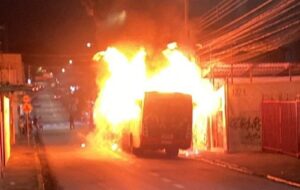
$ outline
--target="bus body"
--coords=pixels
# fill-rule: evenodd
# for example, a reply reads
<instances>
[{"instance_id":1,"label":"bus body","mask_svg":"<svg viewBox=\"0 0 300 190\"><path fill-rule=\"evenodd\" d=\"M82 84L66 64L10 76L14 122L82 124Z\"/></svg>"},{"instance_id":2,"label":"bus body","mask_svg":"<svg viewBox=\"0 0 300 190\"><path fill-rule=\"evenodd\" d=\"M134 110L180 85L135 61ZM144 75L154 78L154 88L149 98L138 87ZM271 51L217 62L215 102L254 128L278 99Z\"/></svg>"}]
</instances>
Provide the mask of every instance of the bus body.
<instances>
[{"instance_id":1,"label":"bus body","mask_svg":"<svg viewBox=\"0 0 300 190\"><path fill-rule=\"evenodd\" d=\"M179 93L168 93L150 92L146 92L142 105L142 109L140 121L133 123L127 133L129 136L129 141L128 139L130 150L134 153L139 153L146 149L164 149L169 156L178 156L178 149L187 149L191 146L192 138L192 123L193 107L192 98L190 95Z\"/></svg>"}]
</instances>

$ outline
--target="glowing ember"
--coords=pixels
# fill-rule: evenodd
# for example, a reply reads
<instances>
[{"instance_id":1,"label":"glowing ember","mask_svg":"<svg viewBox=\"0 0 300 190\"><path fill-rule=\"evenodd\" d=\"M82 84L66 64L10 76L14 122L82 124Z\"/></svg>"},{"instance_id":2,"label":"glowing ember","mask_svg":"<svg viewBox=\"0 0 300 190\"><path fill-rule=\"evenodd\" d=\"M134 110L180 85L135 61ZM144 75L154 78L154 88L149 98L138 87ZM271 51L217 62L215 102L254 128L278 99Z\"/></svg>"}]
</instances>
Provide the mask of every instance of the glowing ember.
<instances>
[{"instance_id":1,"label":"glowing ember","mask_svg":"<svg viewBox=\"0 0 300 190\"><path fill-rule=\"evenodd\" d=\"M85 148L86 146L85 142L84 144L83 142L81 145L81 148Z\"/></svg>"},{"instance_id":2,"label":"glowing ember","mask_svg":"<svg viewBox=\"0 0 300 190\"><path fill-rule=\"evenodd\" d=\"M94 108L94 118L96 125L96 133L90 136L91 143L102 149L111 149L107 148L112 145L111 150L118 150L118 144L111 142L119 142L123 131L126 130L125 126L132 122L139 122L141 113L141 102L143 101L144 93L148 91L171 92L179 92L192 95L194 105L193 112L193 149L198 152L198 149L205 149L207 142L207 126L208 117L217 110L220 103L218 102L220 98L214 90L212 85L208 80L201 78L201 71L195 62L190 59L177 49L176 43L171 43L166 50L162 52L166 59L153 71L146 67L146 53L144 49L140 49L137 53L124 53L115 48L109 48L104 52L100 52L95 55L93 59L100 62L105 63L108 69L107 75L102 75L97 78L100 90Z\"/></svg>"},{"instance_id":3,"label":"glowing ember","mask_svg":"<svg viewBox=\"0 0 300 190\"><path fill-rule=\"evenodd\" d=\"M119 148L119 147L117 143L113 143L111 148L112 148L113 151L117 151Z\"/></svg>"},{"instance_id":4,"label":"glowing ember","mask_svg":"<svg viewBox=\"0 0 300 190\"><path fill-rule=\"evenodd\" d=\"M189 156L189 152L187 150L185 153L186 158L187 157Z\"/></svg>"}]
</instances>

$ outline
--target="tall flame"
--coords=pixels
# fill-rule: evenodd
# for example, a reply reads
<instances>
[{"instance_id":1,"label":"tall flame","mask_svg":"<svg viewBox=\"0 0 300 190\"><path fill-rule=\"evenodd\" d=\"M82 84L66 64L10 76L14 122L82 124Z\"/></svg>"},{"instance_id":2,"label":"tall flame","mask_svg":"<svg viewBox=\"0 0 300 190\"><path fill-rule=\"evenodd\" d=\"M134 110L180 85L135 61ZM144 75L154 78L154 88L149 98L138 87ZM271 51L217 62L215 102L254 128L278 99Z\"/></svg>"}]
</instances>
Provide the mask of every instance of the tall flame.
<instances>
[{"instance_id":1,"label":"tall flame","mask_svg":"<svg viewBox=\"0 0 300 190\"><path fill-rule=\"evenodd\" d=\"M139 121L141 114L141 107L140 105L143 100L144 94L147 91L174 92L179 92L192 95L194 105L193 112L193 148L198 149L202 149L206 147L207 120L208 116L218 109L219 102L212 85L208 80L201 78L201 71L199 67L195 62L191 60L178 49L176 43L168 44L167 49L162 52L166 59L166 62L159 70L154 72L146 69L146 51L142 48L129 60L129 56L115 48L111 47L104 52L99 52L94 56L94 60L106 63L108 67L109 77L104 79L104 83L98 82L100 90L94 108L94 119L96 126L96 132L92 138L93 143L100 147L111 147L112 141L119 141L123 130L128 122L135 121ZM97 80L103 80L102 74Z\"/></svg>"}]
</instances>

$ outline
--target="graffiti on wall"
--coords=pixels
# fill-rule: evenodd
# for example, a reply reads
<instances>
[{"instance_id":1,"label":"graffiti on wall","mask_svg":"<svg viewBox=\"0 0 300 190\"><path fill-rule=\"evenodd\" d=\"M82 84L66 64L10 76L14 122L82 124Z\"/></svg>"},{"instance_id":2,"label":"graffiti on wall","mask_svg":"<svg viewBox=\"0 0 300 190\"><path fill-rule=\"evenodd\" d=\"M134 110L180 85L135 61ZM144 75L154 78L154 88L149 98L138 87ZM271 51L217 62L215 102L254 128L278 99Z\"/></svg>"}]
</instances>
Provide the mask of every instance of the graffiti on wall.
<instances>
[{"instance_id":1,"label":"graffiti on wall","mask_svg":"<svg viewBox=\"0 0 300 190\"><path fill-rule=\"evenodd\" d=\"M236 87L231 89L231 94L232 92L231 96L238 97L247 96L247 91L245 87Z\"/></svg>"},{"instance_id":2,"label":"graffiti on wall","mask_svg":"<svg viewBox=\"0 0 300 190\"><path fill-rule=\"evenodd\" d=\"M230 126L231 129L236 130L238 131L241 139L241 143L246 144L255 144L260 142L261 140L261 119L258 117L245 117L241 116L243 117L239 117L231 119Z\"/></svg>"}]
</instances>

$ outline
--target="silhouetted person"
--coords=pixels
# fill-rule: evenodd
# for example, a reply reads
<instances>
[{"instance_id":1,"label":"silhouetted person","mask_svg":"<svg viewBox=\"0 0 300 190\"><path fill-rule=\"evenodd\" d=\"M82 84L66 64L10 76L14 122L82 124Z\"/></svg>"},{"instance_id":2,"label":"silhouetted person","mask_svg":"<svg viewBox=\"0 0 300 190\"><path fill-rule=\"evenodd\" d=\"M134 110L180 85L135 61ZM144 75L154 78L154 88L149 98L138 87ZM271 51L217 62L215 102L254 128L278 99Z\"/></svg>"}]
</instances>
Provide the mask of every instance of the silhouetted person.
<instances>
[{"instance_id":1,"label":"silhouetted person","mask_svg":"<svg viewBox=\"0 0 300 190\"><path fill-rule=\"evenodd\" d=\"M69 120L70 128L71 130L75 128L74 122L74 118L72 113L70 113Z\"/></svg>"},{"instance_id":2,"label":"silhouetted person","mask_svg":"<svg viewBox=\"0 0 300 190\"><path fill-rule=\"evenodd\" d=\"M19 118L18 124L19 128L19 131L20 135L25 135L26 133L26 128L25 130L26 126L25 119L23 115L22 114Z\"/></svg>"},{"instance_id":3,"label":"silhouetted person","mask_svg":"<svg viewBox=\"0 0 300 190\"><path fill-rule=\"evenodd\" d=\"M42 117L40 115L37 122L38 122L38 125L39 129L43 130L43 128Z\"/></svg>"},{"instance_id":4,"label":"silhouetted person","mask_svg":"<svg viewBox=\"0 0 300 190\"><path fill-rule=\"evenodd\" d=\"M38 129L38 119L35 115L33 118L33 124L36 129Z\"/></svg>"}]
</instances>

